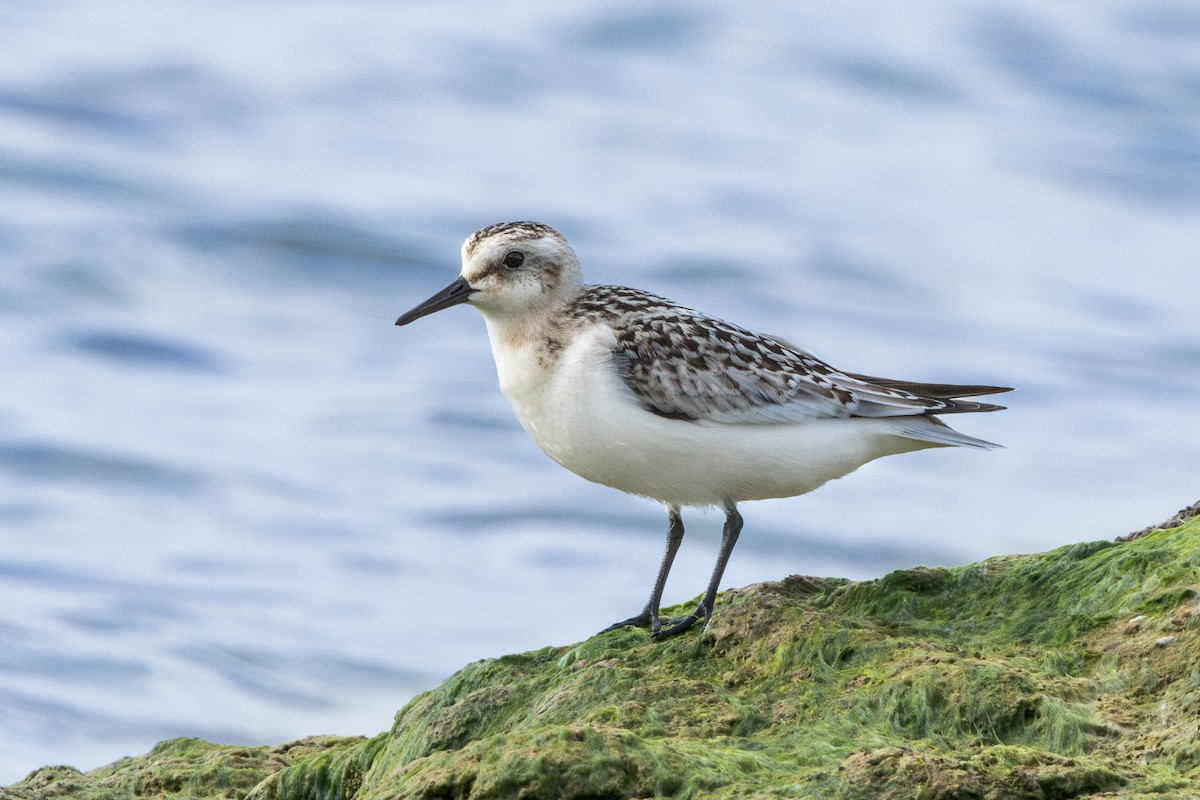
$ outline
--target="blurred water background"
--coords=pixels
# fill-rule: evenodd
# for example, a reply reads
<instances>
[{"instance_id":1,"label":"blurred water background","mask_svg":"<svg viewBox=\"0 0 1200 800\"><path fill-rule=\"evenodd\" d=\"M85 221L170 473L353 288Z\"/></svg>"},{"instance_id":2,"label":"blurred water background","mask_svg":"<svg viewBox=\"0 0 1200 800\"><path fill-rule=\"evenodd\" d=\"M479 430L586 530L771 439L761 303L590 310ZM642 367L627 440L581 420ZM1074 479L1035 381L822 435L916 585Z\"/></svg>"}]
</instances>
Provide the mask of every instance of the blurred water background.
<instances>
[{"instance_id":1,"label":"blurred water background","mask_svg":"<svg viewBox=\"0 0 1200 800\"><path fill-rule=\"evenodd\" d=\"M666 516L656 505L584 482L544 458L520 430L498 391L481 318L459 307L400 330L393 319L454 277L461 239L486 223L527 217L557 226L574 244L592 281L632 284L799 343L845 369L909 379L1018 386L1007 412L955 419L962 431L1006 444L1004 452L930 451L883 461L807 497L744 505L747 528L724 581L728 587L800 573L869 578L916 564L948 564L1124 533L1161 519L1200 496L1200 5L1183 2L836 3L242 2L90 3L67 0L0 6L0 648L0 784L46 762L90 768L179 734L232 742L278 742L314 733L378 733L406 700L469 660L577 640L641 608L661 552ZM693 512L666 599L678 603L702 591L715 552L721 515Z\"/></svg>"}]
</instances>

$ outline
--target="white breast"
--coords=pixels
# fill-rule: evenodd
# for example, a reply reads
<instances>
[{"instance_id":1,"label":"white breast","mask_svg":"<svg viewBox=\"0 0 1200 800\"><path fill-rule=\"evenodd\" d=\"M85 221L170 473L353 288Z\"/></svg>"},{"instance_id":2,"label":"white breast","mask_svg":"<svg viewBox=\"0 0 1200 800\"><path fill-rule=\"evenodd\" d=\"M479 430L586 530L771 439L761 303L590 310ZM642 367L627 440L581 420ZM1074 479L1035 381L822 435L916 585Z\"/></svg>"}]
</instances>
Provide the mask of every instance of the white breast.
<instances>
[{"instance_id":1,"label":"white breast","mask_svg":"<svg viewBox=\"0 0 1200 800\"><path fill-rule=\"evenodd\" d=\"M591 407L596 397L611 392L611 387L603 386L609 365L612 342L611 331L603 326L593 326L579 331L557 349L548 349L541 337L517 342L504 338L489 322L489 332L501 390L512 406L520 423L544 452L565 466L578 472L573 463L581 459L570 456L588 450L586 439L591 435L594 424Z\"/></svg>"}]
</instances>

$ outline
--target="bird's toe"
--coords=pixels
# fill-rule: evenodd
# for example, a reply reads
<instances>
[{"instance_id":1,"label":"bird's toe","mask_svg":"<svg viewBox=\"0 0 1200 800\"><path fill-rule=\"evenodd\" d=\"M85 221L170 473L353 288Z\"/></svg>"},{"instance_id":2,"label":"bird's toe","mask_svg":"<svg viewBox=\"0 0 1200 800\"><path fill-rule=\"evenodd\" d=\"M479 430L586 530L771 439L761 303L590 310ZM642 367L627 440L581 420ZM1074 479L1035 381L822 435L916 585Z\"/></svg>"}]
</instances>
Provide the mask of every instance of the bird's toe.
<instances>
[{"instance_id":1,"label":"bird's toe","mask_svg":"<svg viewBox=\"0 0 1200 800\"><path fill-rule=\"evenodd\" d=\"M651 626L652 622L652 614L647 610L643 610L642 612L628 619L612 624L598 633L603 634L626 627L644 627Z\"/></svg>"}]
</instances>

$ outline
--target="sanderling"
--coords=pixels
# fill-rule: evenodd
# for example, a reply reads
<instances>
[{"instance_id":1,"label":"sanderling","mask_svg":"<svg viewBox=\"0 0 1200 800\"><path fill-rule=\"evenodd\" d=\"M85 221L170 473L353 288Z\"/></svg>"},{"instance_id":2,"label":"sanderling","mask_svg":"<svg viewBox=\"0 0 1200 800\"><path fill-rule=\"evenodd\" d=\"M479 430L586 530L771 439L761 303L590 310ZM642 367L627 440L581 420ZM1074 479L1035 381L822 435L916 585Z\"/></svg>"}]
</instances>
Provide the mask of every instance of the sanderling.
<instances>
[{"instance_id":1,"label":"sanderling","mask_svg":"<svg viewBox=\"0 0 1200 800\"><path fill-rule=\"evenodd\" d=\"M605 629L649 625L655 638L674 636L711 617L720 580L743 525L737 502L801 495L882 456L940 446L998 447L951 429L935 415L999 410L1002 406L959 399L1008 391L1007 387L916 383L843 372L778 338L757 334L644 291L620 286L583 284L579 260L563 236L544 224L524 221L495 224L477 231L462 244L460 278L395 321L398 326L461 302L476 306L484 316L502 391L525 430L549 457L586 479L666 504L669 515L667 545L649 601L640 613ZM719 554L703 599L693 613L662 627L658 616L664 585L684 533L680 510L683 506L720 506L726 514Z\"/></svg>"}]
</instances>

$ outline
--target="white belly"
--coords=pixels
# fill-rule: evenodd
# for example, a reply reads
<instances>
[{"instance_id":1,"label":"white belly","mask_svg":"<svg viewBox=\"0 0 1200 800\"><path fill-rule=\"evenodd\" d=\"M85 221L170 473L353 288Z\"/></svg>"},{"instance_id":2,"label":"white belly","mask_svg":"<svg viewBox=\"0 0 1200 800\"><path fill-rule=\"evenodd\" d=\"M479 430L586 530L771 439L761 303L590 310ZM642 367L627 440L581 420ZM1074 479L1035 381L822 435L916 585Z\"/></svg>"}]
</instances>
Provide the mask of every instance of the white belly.
<instances>
[{"instance_id":1,"label":"white belly","mask_svg":"<svg viewBox=\"0 0 1200 800\"><path fill-rule=\"evenodd\" d=\"M521 423L543 451L560 464L588 480L674 505L718 505L731 502L793 496L806 493L881 456L925 448L932 444L895 435L895 419L820 419L799 423L771 424L726 424L667 419L643 409L622 382L611 361L609 334L599 326L575 338L551 365L539 364L534 348L494 352L503 391Z\"/></svg>"}]
</instances>

